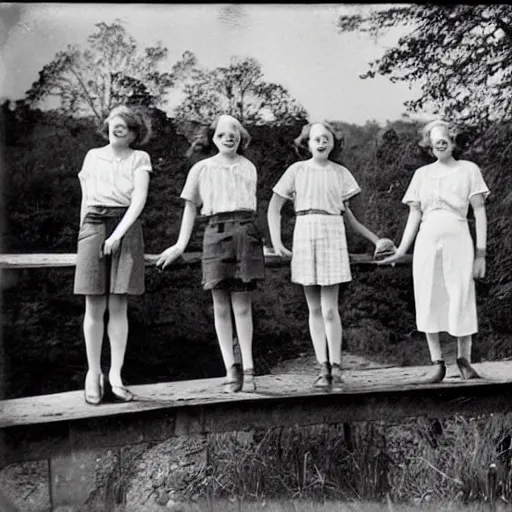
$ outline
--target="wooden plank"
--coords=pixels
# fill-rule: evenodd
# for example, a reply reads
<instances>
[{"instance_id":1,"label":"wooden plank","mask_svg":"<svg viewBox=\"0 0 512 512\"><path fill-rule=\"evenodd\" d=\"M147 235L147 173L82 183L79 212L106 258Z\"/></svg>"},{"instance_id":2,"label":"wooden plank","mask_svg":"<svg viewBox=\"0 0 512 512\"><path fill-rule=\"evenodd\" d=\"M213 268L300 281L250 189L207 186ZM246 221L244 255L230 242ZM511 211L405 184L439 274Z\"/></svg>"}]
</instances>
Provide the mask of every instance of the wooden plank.
<instances>
[{"instance_id":1,"label":"wooden plank","mask_svg":"<svg viewBox=\"0 0 512 512\"><path fill-rule=\"evenodd\" d=\"M103 404L97 407L84 405L81 391L6 401L2 412L9 414L9 422L2 417L6 446L4 464L49 458L82 450L124 446L163 441L169 437L263 428L283 427L379 420L398 421L406 417L425 416L440 418L456 414L470 416L499 412L506 413L512 411L512 381L510 377L511 363L494 362L475 365L478 370L501 375L500 380L459 381L453 373L445 382L434 385L417 384L423 367L408 368L401 375L398 368L347 372L347 383L344 390L328 392L311 389L311 380L301 375L270 375L256 378L260 389L255 393L229 393L222 390L221 379L208 379L200 381L186 381L131 387L138 394L138 401L127 404Z\"/></svg>"},{"instance_id":2,"label":"wooden plank","mask_svg":"<svg viewBox=\"0 0 512 512\"><path fill-rule=\"evenodd\" d=\"M383 393L426 392L438 392L444 389L462 389L461 393L472 394L477 388L501 384L512 384L512 361L475 363L475 368L487 378L465 381L460 379L452 367L449 367L448 375L443 382L436 384L421 384L421 377L433 369L429 366L401 367L346 371L344 387L330 391L312 388L312 378L301 374L273 374L256 377L258 390L253 393L230 393L222 383L223 379L219 378L169 382L130 386L137 399L128 403L104 403L96 407L84 403L83 390L5 400L1 402L0 428L48 423L137 413L160 409L179 409L184 407L233 403L247 403L285 401L289 398L297 399L315 396L327 395L336 400L343 401L345 396L376 395Z\"/></svg>"},{"instance_id":3,"label":"wooden plank","mask_svg":"<svg viewBox=\"0 0 512 512\"><path fill-rule=\"evenodd\" d=\"M59 267L74 267L76 264L76 254L72 253L34 253L32 254L0 254L0 269L48 268ZM180 267L190 265L199 265L201 261L201 252L184 253L181 257L171 264L172 267ZM265 247L265 264L268 266L284 266L289 265L290 258L282 257L278 256L269 249ZM368 254L350 254L350 260L352 265L365 266L376 266L377 264L373 259L372 255ZM160 254L145 254L145 266L154 266ZM399 262L396 263L399 265L409 265L412 260L412 255L407 255Z\"/></svg>"}]
</instances>

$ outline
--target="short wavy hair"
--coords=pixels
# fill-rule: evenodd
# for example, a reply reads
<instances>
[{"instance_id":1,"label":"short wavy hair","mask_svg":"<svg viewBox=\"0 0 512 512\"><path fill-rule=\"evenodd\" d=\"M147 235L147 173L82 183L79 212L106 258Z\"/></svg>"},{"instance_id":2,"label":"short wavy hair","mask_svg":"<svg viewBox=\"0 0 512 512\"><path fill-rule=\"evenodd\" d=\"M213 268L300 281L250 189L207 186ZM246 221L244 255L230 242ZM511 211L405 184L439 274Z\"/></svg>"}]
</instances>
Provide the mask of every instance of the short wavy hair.
<instances>
[{"instance_id":1,"label":"short wavy hair","mask_svg":"<svg viewBox=\"0 0 512 512\"><path fill-rule=\"evenodd\" d=\"M439 127L445 128L447 135L454 144L454 156L457 158L467 145L469 138L468 134L465 132L458 126L451 122L439 119L431 121L422 127L419 132L420 136L419 146L432 152L431 132L434 128Z\"/></svg>"},{"instance_id":2,"label":"short wavy hair","mask_svg":"<svg viewBox=\"0 0 512 512\"><path fill-rule=\"evenodd\" d=\"M301 158L310 155L310 152L308 143L312 126L320 124L326 128L333 136L334 146L330 153L329 158L338 156L343 150L345 142L345 135L343 130L335 127L330 123L326 121L314 121L303 126L301 132L298 137L294 139L294 146L297 153Z\"/></svg>"},{"instance_id":3,"label":"short wavy hair","mask_svg":"<svg viewBox=\"0 0 512 512\"><path fill-rule=\"evenodd\" d=\"M195 153L208 153L212 152L214 147L213 139L219 120L227 114L221 114L215 118L213 122L208 125L204 125L197 130L186 156L190 157ZM237 119L232 116L228 116L233 119L233 123L240 136L240 142L236 152L242 156L251 142L251 136L242 124Z\"/></svg>"},{"instance_id":4,"label":"short wavy hair","mask_svg":"<svg viewBox=\"0 0 512 512\"><path fill-rule=\"evenodd\" d=\"M147 112L141 108L137 107L130 107L123 104L112 109L100 127L99 132L104 138L108 140L109 122L116 117L121 117L126 123L129 130L135 133L134 145L144 145L150 140L152 133L152 126L151 119Z\"/></svg>"}]
</instances>

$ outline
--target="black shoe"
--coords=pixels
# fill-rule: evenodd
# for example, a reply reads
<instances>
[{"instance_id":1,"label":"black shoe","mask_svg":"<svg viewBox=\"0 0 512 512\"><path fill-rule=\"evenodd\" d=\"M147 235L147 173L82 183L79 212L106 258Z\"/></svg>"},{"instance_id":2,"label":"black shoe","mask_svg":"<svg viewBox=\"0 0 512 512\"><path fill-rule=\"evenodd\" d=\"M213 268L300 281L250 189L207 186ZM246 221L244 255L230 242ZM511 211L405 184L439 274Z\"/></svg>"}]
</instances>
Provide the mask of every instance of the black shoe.
<instances>
[{"instance_id":1,"label":"black shoe","mask_svg":"<svg viewBox=\"0 0 512 512\"><path fill-rule=\"evenodd\" d=\"M461 379L465 380L482 378L480 376L472 366L466 358L461 357L456 359L456 363L458 368Z\"/></svg>"},{"instance_id":2,"label":"black shoe","mask_svg":"<svg viewBox=\"0 0 512 512\"><path fill-rule=\"evenodd\" d=\"M442 381L446 374L446 368L444 360L437 360L432 363L434 366L434 372L430 375L427 378L424 382L428 384L438 383Z\"/></svg>"},{"instance_id":3,"label":"black shoe","mask_svg":"<svg viewBox=\"0 0 512 512\"><path fill-rule=\"evenodd\" d=\"M321 388L326 388L330 386L331 380L331 367L330 363L326 362L321 364L320 372L313 384L314 387Z\"/></svg>"},{"instance_id":4,"label":"black shoe","mask_svg":"<svg viewBox=\"0 0 512 512\"><path fill-rule=\"evenodd\" d=\"M228 385L230 392L237 392L241 391L243 384L243 375L240 364L235 363L230 369L230 373L233 379L229 378Z\"/></svg>"}]
</instances>

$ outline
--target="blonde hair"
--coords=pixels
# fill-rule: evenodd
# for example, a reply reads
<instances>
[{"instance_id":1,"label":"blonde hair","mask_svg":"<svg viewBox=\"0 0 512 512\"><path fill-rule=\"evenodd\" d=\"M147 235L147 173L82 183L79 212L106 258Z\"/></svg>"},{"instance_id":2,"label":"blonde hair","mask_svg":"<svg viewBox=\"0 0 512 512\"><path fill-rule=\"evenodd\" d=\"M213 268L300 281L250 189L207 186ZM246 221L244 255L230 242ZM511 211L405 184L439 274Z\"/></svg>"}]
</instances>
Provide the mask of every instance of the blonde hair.
<instances>
[{"instance_id":1,"label":"blonde hair","mask_svg":"<svg viewBox=\"0 0 512 512\"><path fill-rule=\"evenodd\" d=\"M134 132L136 136L132 144L145 145L151 137L152 133L151 123L151 119L147 113L140 108L134 107L129 107L125 105L121 105L112 109L107 117L104 121L99 131L102 136L108 139L109 122L116 117L121 117L126 123L129 130Z\"/></svg>"},{"instance_id":2,"label":"blonde hair","mask_svg":"<svg viewBox=\"0 0 512 512\"><path fill-rule=\"evenodd\" d=\"M460 132L458 128L454 125L446 121L442 120L435 120L428 123L420 129L420 134L421 138L419 144L421 147L425 148L432 149L431 134L432 130L437 127L441 127L444 128L448 136L453 143L457 146L457 137Z\"/></svg>"},{"instance_id":3,"label":"blonde hair","mask_svg":"<svg viewBox=\"0 0 512 512\"><path fill-rule=\"evenodd\" d=\"M199 128L187 153L187 157L191 157L196 152L203 152L207 153L212 150L213 144L213 138L219 122L223 117L229 117L238 132L240 136L240 142L236 152L242 155L249 145L251 140L251 136L242 124L234 117L226 114L218 115L213 122L208 125Z\"/></svg>"},{"instance_id":4,"label":"blonde hair","mask_svg":"<svg viewBox=\"0 0 512 512\"><path fill-rule=\"evenodd\" d=\"M303 156L303 154L309 154L309 147L308 143L312 126L319 124L325 127L333 136L334 146L329 156L339 154L343 149L345 142L345 133L340 129L335 127L330 123L325 121L319 122L315 121L307 124L302 127L301 132L298 137L294 139L294 144L296 151L299 156Z\"/></svg>"}]
</instances>

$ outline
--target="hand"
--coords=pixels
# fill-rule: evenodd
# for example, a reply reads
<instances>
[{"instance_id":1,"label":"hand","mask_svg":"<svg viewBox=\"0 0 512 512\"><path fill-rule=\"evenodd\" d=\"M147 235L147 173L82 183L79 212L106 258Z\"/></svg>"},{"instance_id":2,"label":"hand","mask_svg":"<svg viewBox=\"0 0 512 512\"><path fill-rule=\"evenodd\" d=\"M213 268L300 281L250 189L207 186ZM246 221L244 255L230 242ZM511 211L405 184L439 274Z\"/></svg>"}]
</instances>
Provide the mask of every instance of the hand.
<instances>
[{"instance_id":1,"label":"hand","mask_svg":"<svg viewBox=\"0 0 512 512\"><path fill-rule=\"evenodd\" d=\"M486 269L486 262L485 257L481 256L483 257L476 257L474 261L473 268L473 275L474 279L482 279L485 277Z\"/></svg>"},{"instance_id":2,"label":"hand","mask_svg":"<svg viewBox=\"0 0 512 512\"><path fill-rule=\"evenodd\" d=\"M397 249L393 241L387 238L381 238L376 242L375 247L374 256L374 260L380 259L384 259L386 256L390 256L396 253ZM380 256L380 258L377 257Z\"/></svg>"},{"instance_id":3,"label":"hand","mask_svg":"<svg viewBox=\"0 0 512 512\"><path fill-rule=\"evenodd\" d=\"M395 262L401 259L405 254L404 252L398 249L397 249L395 253L391 256L385 258L377 262L378 265L390 264L395 267Z\"/></svg>"},{"instance_id":4,"label":"hand","mask_svg":"<svg viewBox=\"0 0 512 512\"><path fill-rule=\"evenodd\" d=\"M119 250L121 239L115 238L112 236L105 240L105 241L101 249L100 250L100 259L104 258L103 257L103 256L107 256L113 254Z\"/></svg>"},{"instance_id":5,"label":"hand","mask_svg":"<svg viewBox=\"0 0 512 512\"><path fill-rule=\"evenodd\" d=\"M283 244L279 244L281 245L274 246L274 250L275 254L281 257L292 257L292 252L286 248Z\"/></svg>"},{"instance_id":6,"label":"hand","mask_svg":"<svg viewBox=\"0 0 512 512\"><path fill-rule=\"evenodd\" d=\"M161 253L156 262L156 266L164 269L175 260L183 254L184 250L183 248L176 244L170 247L169 247Z\"/></svg>"}]
</instances>

